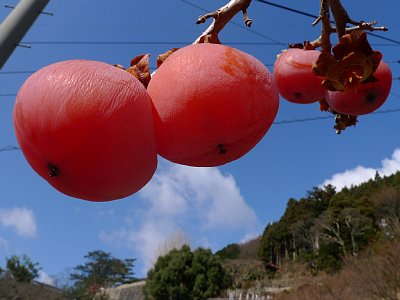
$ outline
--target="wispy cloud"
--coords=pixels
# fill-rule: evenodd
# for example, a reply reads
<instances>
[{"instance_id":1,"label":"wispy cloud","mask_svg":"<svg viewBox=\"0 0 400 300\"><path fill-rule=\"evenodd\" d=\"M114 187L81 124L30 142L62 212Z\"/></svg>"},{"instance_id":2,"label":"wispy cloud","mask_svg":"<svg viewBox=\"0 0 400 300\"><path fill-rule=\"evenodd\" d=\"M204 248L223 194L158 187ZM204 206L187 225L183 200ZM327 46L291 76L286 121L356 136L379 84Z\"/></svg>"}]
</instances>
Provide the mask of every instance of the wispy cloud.
<instances>
[{"instance_id":1,"label":"wispy cloud","mask_svg":"<svg viewBox=\"0 0 400 300\"><path fill-rule=\"evenodd\" d=\"M54 279L45 272L42 270L40 270L39 273L39 278L36 280L42 283L44 283L50 285L54 285L55 281Z\"/></svg>"},{"instance_id":2,"label":"wispy cloud","mask_svg":"<svg viewBox=\"0 0 400 300\"><path fill-rule=\"evenodd\" d=\"M9 244L7 240L3 238L0 237L0 251L1 249L7 251L8 251L9 247Z\"/></svg>"},{"instance_id":3,"label":"wispy cloud","mask_svg":"<svg viewBox=\"0 0 400 300\"><path fill-rule=\"evenodd\" d=\"M229 174L224 174L217 168L195 168L168 163L161 168L152 180L139 194L144 206L140 211L136 211L133 222L126 222L125 226L113 232L102 232L99 237L105 242L111 245L123 244L136 250L144 261L146 271L153 262L155 253L164 242L180 232L188 236L195 246L219 247L224 246L234 238L238 241L262 229L254 211L246 202L241 194L233 176Z\"/></svg>"},{"instance_id":4,"label":"wispy cloud","mask_svg":"<svg viewBox=\"0 0 400 300\"><path fill-rule=\"evenodd\" d=\"M6 227L10 228L16 232L19 236L23 237L32 238L36 237L37 231L37 226L35 218L33 211L27 208L23 207L15 207L10 209L6 209L0 208L0 225Z\"/></svg>"},{"instance_id":5,"label":"wispy cloud","mask_svg":"<svg viewBox=\"0 0 400 300\"><path fill-rule=\"evenodd\" d=\"M370 179L374 178L377 171L381 176L388 176L395 173L400 170L400 149L396 149L393 153L391 158L387 158L383 159L379 168L375 168L360 166L358 166L352 169L344 171L345 172L335 174L329 179L325 180L322 186L324 185L331 184L337 188L337 190L341 190L345 187L349 187L353 185L358 185L369 180Z\"/></svg>"}]
</instances>

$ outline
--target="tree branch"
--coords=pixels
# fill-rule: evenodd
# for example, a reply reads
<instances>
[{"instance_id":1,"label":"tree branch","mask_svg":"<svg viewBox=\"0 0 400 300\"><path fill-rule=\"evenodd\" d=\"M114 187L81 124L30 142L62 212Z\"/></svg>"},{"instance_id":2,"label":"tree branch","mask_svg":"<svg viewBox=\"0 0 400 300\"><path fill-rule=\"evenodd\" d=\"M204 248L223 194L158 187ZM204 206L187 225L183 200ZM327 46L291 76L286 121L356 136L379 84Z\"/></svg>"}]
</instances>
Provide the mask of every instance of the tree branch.
<instances>
[{"instance_id":1,"label":"tree branch","mask_svg":"<svg viewBox=\"0 0 400 300\"><path fill-rule=\"evenodd\" d=\"M205 23L207 19L212 18L214 19L211 25L198 37L194 43L201 43L205 42L216 43L220 43L218 36L219 33L224 27L237 13L242 12L243 14L245 25L248 27L250 27L253 21L248 17L247 10L252 0L230 0L230 2L224 6L220 8L214 12L203 15L199 17L196 23L197 24Z\"/></svg>"}]
</instances>

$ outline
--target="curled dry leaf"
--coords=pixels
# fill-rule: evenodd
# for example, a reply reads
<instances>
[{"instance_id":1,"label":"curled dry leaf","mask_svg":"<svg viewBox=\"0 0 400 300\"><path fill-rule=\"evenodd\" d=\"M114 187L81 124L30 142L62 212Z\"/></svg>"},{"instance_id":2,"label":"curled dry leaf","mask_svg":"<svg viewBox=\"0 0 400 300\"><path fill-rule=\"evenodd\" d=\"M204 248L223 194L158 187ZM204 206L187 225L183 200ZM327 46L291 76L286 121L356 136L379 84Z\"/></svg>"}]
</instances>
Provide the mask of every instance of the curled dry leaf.
<instances>
[{"instance_id":1,"label":"curled dry leaf","mask_svg":"<svg viewBox=\"0 0 400 300\"><path fill-rule=\"evenodd\" d=\"M159 55L157 58L157 67L158 69L161 65L171 54L180 49L181 48L173 48L164 53Z\"/></svg>"},{"instance_id":2,"label":"curled dry leaf","mask_svg":"<svg viewBox=\"0 0 400 300\"><path fill-rule=\"evenodd\" d=\"M290 44L289 43L288 48L297 48L305 50L315 50L317 47L308 41L304 41L303 43Z\"/></svg>"},{"instance_id":3,"label":"curled dry leaf","mask_svg":"<svg viewBox=\"0 0 400 300\"><path fill-rule=\"evenodd\" d=\"M325 99L323 99L319 101L320 107L320 111L324 111L325 112L330 111L330 107L328 103L327 103Z\"/></svg>"},{"instance_id":4,"label":"curled dry leaf","mask_svg":"<svg viewBox=\"0 0 400 300\"><path fill-rule=\"evenodd\" d=\"M357 121L357 116L353 116L336 113L335 118L335 123L334 129L336 129L336 133L339 134L347 128L347 127L354 126L357 124L358 120Z\"/></svg>"},{"instance_id":5,"label":"curled dry leaf","mask_svg":"<svg viewBox=\"0 0 400 300\"><path fill-rule=\"evenodd\" d=\"M147 88L148 85L151 79L151 75L149 67L149 60L150 54L144 54L146 55L141 55L137 56L131 60L130 67L125 70L135 77Z\"/></svg>"},{"instance_id":6,"label":"curled dry leaf","mask_svg":"<svg viewBox=\"0 0 400 300\"><path fill-rule=\"evenodd\" d=\"M364 31L357 30L343 36L338 43L332 50L333 54L326 52L322 52L313 67L314 72L319 76L326 77L323 84L327 90L334 91L343 91L353 89L360 83L366 83L375 81L373 74L377 68L382 58L382 54L378 51L374 51L369 44L366 35Z\"/></svg>"},{"instance_id":7,"label":"curled dry leaf","mask_svg":"<svg viewBox=\"0 0 400 300\"><path fill-rule=\"evenodd\" d=\"M349 115L341 114L331 109L328 103L324 99L319 101L320 105L320 110L325 112L329 112L333 114L335 117L335 126L332 128L336 129L336 133L339 134L343 131L348 127L356 125L358 121L357 118L359 116L353 116Z\"/></svg>"}]
</instances>

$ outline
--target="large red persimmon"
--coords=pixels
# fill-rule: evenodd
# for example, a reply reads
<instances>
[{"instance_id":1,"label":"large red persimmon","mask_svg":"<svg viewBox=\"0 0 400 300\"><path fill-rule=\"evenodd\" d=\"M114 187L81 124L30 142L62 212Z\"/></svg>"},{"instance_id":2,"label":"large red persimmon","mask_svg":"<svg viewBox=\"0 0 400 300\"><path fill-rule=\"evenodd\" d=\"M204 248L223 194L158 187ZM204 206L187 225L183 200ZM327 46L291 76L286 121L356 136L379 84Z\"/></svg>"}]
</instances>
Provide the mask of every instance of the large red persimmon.
<instances>
[{"instance_id":1,"label":"large red persimmon","mask_svg":"<svg viewBox=\"0 0 400 300\"><path fill-rule=\"evenodd\" d=\"M266 66L252 56L234 48L218 44L206 44L188 45L173 53L160 67L152 78L148 87L148 92L152 100L157 144L160 155L173 162L191 166L215 166L225 164L241 157L253 148L263 137L270 127L277 113L279 104L279 95L270 73Z\"/></svg>"},{"instance_id":2,"label":"large red persimmon","mask_svg":"<svg viewBox=\"0 0 400 300\"><path fill-rule=\"evenodd\" d=\"M369 83L361 83L352 89L347 91L334 91L336 92L329 91L326 96L326 100L330 107L330 108L339 113L343 114L356 116L370 113L376 110L384 103L388 96L392 85L392 74L388 65L383 61L381 61L377 69L373 75L377 80Z\"/></svg>"},{"instance_id":3,"label":"large red persimmon","mask_svg":"<svg viewBox=\"0 0 400 300\"><path fill-rule=\"evenodd\" d=\"M326 90L322 85L323 77L317 77L313 71L312 66L319 56L320 52L316 50L305 50L297 48L291 48L284 51L280 54L275 62L273 72L274 78L280 94L283 98L291 102L301 104L307 104L319 101L325 97Z\"/></svg>"},{"instance_id":4,"label":"large red persimmon","mask_svg":"<svg viewBox=\"0 0 400 300\"><path fill-rule=\"evenodd\" d=\"M153 177L157 164L157 155L150 100L146 90L138 80L125 71L102 62L79 60L72 60L53 64L43 68L29 77L18 92L14 110L14 124L17 140L28 162L36 172L59 191L73 197L94 201L107 201L127 197L140 189Z\"/></svg>"}]
</instances>

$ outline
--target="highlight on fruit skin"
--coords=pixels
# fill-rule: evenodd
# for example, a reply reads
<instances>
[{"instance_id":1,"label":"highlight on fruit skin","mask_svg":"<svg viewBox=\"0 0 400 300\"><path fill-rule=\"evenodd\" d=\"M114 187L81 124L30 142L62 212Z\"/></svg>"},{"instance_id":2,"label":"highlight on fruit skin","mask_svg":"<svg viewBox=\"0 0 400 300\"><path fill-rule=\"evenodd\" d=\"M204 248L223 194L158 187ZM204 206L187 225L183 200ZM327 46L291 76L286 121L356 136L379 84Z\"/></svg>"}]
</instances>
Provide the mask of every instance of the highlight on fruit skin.
<instances>
[{"instance_id":1,"label":"highlight on fruit skin","mask_svg":"<svg viewBox=\"0 0 400 300\"><path fill-rule=\"evenodd\" d=\"M351 89L346 91L328 91L326 95L326 101L331 109L339 113L347 115L356 116L371 113L381 107L388 97L391 89L392 81L392 73L389 66L382 60L373 75L377 80L369 83L359 83Z\"/></svg>"},{"instance_id":2,"label":"highlight on fruit skin","mask_svg":"<svg viewBox=\"0 0 400 300\"><path fill-rule=\"evenodd\" d=\"M301 104L307 104L316 102L324 98L326 90L322 85L324 78L316 75L312 68L313 65L318 58L321 52L317 50L305 50L298 48L289 48L279 54L274 64L273 74L275 82L281 96L290 102Z\"/></svg>"},{"instance_id":3,"label":"highlight on fruit skin","mask_svg":"<svg viewBox=\"0 0 400 300\"><path fill-rule=\"evenodd\" d=\"M152 78L148 87L148 92L152 101L156 138L159 154L166 159L176 163L192 166L216 166L225 164L240 158L248 152L262 139L269 129L277 113L279 105L279 95L271 74L265 65L252 56L237 49L223 45L206 43L190 45L180 49L169 56L167 60L163 63Z\"/></svg>"},{"instance_id":4,"label":"highlight on fruit skin","mask_svg":"<svg viewBox=\"0 0 400 300\"><path fill-rule=\"evenodd\" d=\"M152 178L157 166L157 155L150 100L146 90L140 82L126 71L101 62L81 60L72 60L52 64L41 69L29 77L18 92L13 115L16 136L21 149L28 162L34 170L60 192L73 197L93 201L108 201L126 197L138 191Z\"/></svg>"}]
</instances>

